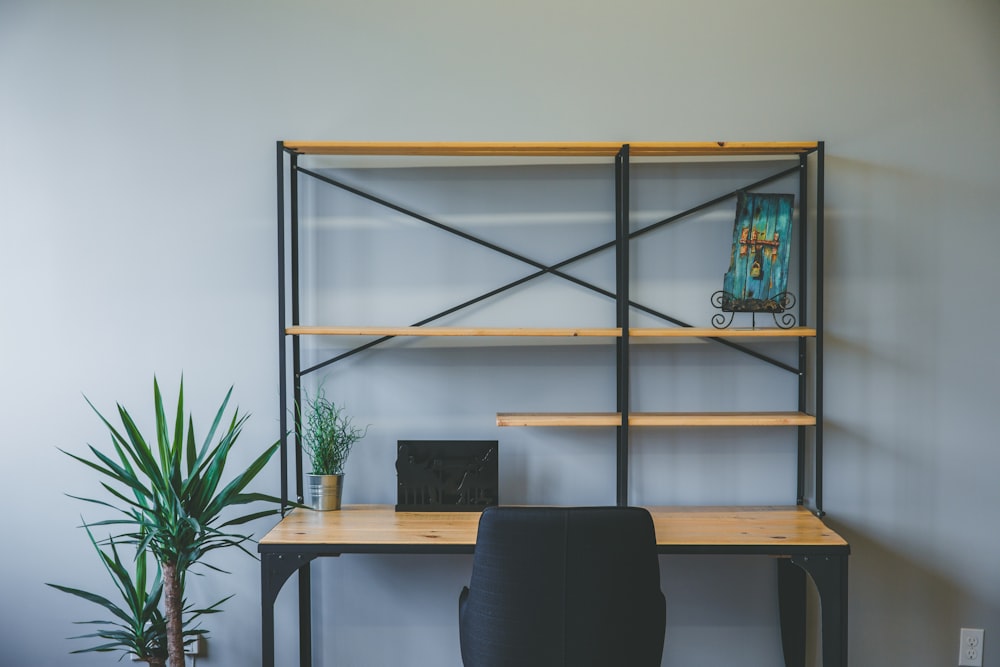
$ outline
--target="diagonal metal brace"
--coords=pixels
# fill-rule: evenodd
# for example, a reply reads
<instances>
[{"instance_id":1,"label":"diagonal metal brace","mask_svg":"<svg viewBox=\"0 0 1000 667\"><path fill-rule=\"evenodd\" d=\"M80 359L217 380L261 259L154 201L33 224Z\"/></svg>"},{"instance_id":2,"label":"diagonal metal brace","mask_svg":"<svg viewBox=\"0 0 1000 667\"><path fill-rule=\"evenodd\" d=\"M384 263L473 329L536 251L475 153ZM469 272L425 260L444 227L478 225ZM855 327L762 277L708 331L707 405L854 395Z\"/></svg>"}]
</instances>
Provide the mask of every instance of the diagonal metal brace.
<instances>
[{"instance_id":1,"label":"diagonal metal brace","mask_svg":"<svg viewBox=\"0 0 1000 667\"><path fill-rule=\"evenodd\" d=\"M417 322L411 326L422 326L468 307L546 274L551 274L615 300L616 293L561 271L562 268L615 246L615 241L610 241L573 256L550 265L545 264L414 211L311 169L293 165L296 171L344 191L442 230L538 269L539 270ZM723 194L683 211L628 233L630 240L690 216L735 196L741 191L757 188L799 171L801 167L797 165L780 171L738 189ZM383 336L301 371L300 377L390 340L394 336ZM711 341L738 350L790 372L799 373L799 369L779 361L750 348L719 338L712 338ZM637 302L629 300L629 306L681 327L692 326L687 323Z\"/></svg>"},{"instance_id":2,"label":"diagonal metal brace","mask_svg":"<svg viewBox=\"0 0 1000 667\"><path fill-rule=\"evenodd\" d=\"M301 554L273 553L267 552L260 554L261 564L262 604L268 606L273 606L280 591L290 576L316 558L316 554Z\"/></svg>"}]
</instances>

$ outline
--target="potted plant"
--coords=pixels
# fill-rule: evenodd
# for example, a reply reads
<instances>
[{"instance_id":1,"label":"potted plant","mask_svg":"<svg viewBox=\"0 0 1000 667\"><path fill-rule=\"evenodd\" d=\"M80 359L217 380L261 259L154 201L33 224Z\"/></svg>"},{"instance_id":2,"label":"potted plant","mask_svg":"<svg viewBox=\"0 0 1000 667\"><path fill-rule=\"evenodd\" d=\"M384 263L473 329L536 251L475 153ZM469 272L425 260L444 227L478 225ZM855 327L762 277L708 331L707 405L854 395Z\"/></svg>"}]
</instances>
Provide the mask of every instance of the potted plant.
<instances>
[{"instance_id":1,"label":"potted plant","mask_svg":"<svg viewBox=\"0 0 1000 667\"><path fill-rule=\"evenodd\" d=\"M307 479L310 492L310 506L317 511L340 510L343 486L344 465L354 444L366 435L368 427L362 428L355 425L351 417L345 413L344 408L327 399L321 387L314 398L307 397L305 415L299 416L299 436L303 447L310 459L312 467Z\"/></svg>"},{"instance_id":2,"label":"potted plant","mask_svg":"<svg viewBox=\"0 0 1000 667\"><path fill-rule=\"evenodd\" d=\"M141 551L133 561L133 570L128 569L121 559L114 538L108 538L109 552L102 548L94 538L89 526L84 524L91 542L119 594L120 603L99 594L52 583L48 586L96 604L110 613L111 619L83 621L77 623L102 626L99 631L71 638L76 639L94 638L104 640L102 644L70 652L74 654L93 652L121 652L137 661L149 663L150 667L165 667L168 655L166 620L159 607L162 595L163 583L159 567L152 582L148 580L147 555ZM206 609L194 610L185 606L183 635L186 639L206 634L204 629L187 627L202 614L217 613L223 600Z\"/></svg>"},{"instance_id":3,"label":"potted plant","mask_svg":"<svg viewBox=\"0 0 1000 667\"><path fill-rule=\"evenodd\" d=\"M279 442L273 443L246 468L224 485L222 481L229 455L247 418L236 410L228 423L222 422L232 391L231 387L217 412L207 435L200 445L195 437L193 417L184 415L182 379L180 386L172 432L157 381L154 376L155 435L150 439L144 437L128 411L119 404L118 411L122 426L120 431L87 400L110 433L114 453L106 454L90 444L94 460L64 452L106 478L102 485L119 504L88 498L82 499L114 510L125 516L90 524L122 526L125 531L115 539L132 543L152 553L162 571L163 600L167 637L167 650L171 667L185 667L183 619L184 603L183 583L188 569L202 561L207 553L223 548L236 547L252 556L243 545L251 536L233 532L231 528L280 511L280 498L245 491L246 487L256 477L279 447ZM231 514L232 508L258 501L275 504L270 509L239 515Z\"/></svg>"}]
</instances>

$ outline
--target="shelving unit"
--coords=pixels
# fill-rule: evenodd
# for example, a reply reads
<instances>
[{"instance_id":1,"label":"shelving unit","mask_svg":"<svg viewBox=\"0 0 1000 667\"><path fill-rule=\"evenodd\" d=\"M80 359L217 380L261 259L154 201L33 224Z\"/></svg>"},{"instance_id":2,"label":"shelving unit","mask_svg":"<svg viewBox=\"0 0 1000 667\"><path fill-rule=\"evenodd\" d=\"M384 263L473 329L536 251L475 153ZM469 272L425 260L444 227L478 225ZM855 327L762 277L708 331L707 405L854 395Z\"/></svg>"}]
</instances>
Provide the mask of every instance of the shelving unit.
<instances>
[{"instance_id":1,"label":"shelving unit","mask_svg":"<svg viewBox=\"0 0 1000 667\"><path fill-rule=\"evenodd\" d=\"M713 428L791 428L797 431L795 506L651 507L659 553L682 555L768 555L776 558L780 625L786 667L803 667L806 657L806 574L815 582L821 616L823 665L847 666L848 543L823 523L823 263L824 149L822 142L536 143L399 143L283 141L277 144L280 431L289 434L290 407L301 402L303 377L398 337L534 339L614 343L616 408L605 412L497 412L497 426L615 429L616 503L629 504L630 429ZM326 325L321 322L302 322L300 296L300 182L304 178L341 190L530 266L528 274L406 326ZM406 158L408 168L428 158L595 159L614 162L614 240L548 265L352 186L305 162L329 156L352 156L364 162L371 158ZM645 235L749 191L789 178L797 178L797 325L790 328L721 329L697 327L633 299L630 294L631 246ZM275 666L275 600L289 576L298 573L300 667L312 665L310 564L315 558L345 554L424 554L473 553L478 514L394 511L392 505L351 505L339 512L288 511L280 523L261 540L262 665ZM762 412L649 412L632 410L632 346L669 342L720 344L796 377L797 393L787 401L794 409ZM639 223L630 213L630 166L635 158L722 161L785 160L792 164L654 223ZM614 301L615 326L589 327L439 326L446 317L543 276L556 276ZM565 267L605 251L614 251L615 289L608 290L564 272ZM288 502L289 458L294 460L295 498L303 499L302 445L283 434L281 444L281 495ZM301 340L312 337L341 337L351 349L304 367ZM631 313L660 322L663 326L632 326ZM779 345L784 358L759 349Z\"/></svg>"},{"instance_id":2,"label":"shelving unit","mask_svg":"<svg viewBox=\"0 0 1000 667\"><path fill-rule=\"evenodd\" d=\"M611 427L616 429L616 503L629 503L629 428L714 427L792 427L798 429L796 505L807 505L807 491L812 492L812 510L822 517L822 353L823 142L646 142L626 144L611 142L394 142L278 142L279 302L282 433L288 433L288 407L301 400L301 383L303 376L398 337L592 338L612 340L616 347L617 404L615 411L572 413L497 413L496 424L503 427ZM739 190L748 190L798 174L797 221L799 276L798 323L811 322L809 326L719 329L693 326L630 299L630 248L642 236L735 196L738 191L726 193L652 224L637 228L630 215L630 164L636 158L695 159L718 161L787 158L795 162ZM528 265L536 272L408 326L327 326L299 321L299 179L304 176L456 235ZM549 266L341 182L321 171L301 164L300 159L310 156L334 156L418 158L588 158L614 160L615 240ZM798 376L796 410L760 412L633 412L630 408L630 351L633 339L642 341L700 339L728 346ZM433 326L437 320L546 274L569 280L615 301L616 326L595 328L471 327ZM605 250L613 250L617 284L613 293L563 272L564 267ZM300 339L309 336L363 337L369 341L308 368L301 367ZM766 340L797 345L797 362L788 364L742 343ZM297 499L302 500L302 455L300 446L283 439L282 462L287 466L289 450L294 452ZM661 320L670 326L634 327L629 324L633 310ZM287 467L282 469L283 498L290 498L286 485Z\"/></svg>"}]
</instances>

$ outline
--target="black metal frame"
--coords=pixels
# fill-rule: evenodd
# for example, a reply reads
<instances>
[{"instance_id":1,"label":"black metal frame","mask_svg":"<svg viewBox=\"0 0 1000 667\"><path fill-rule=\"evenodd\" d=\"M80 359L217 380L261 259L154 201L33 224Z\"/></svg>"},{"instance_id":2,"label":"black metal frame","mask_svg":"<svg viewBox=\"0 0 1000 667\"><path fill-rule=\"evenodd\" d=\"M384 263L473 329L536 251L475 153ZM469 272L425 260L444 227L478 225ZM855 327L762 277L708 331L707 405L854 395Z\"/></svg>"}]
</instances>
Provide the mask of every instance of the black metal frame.
<instances>
[{"instance_id":1,"label":"black metal frame","mask_svg":"<svg viewBox=\"0 0 1000 667\"><path fill-rule=\"evenodd\" d=\"M392 339L386 335L303 370L299 336L287 336L286 327L300 325L299 292L299 174L304 175L348 192L529 265L534 272L412 324L420 327L547 274L556 275L616 301L616 325L623 330L616 342L617 407L622 419L616 430L616 501L619 506L629 504L629 411L630 363L629 316L632 308L682 328L692 325L632 300L629 293L630 241L734 197L741 190L753 190L798 172L799 176L799 300L797 305L800 322L814 321L816 334L810 363L808 338L798 337L798 364L790 364L724 338L707 338L798 376L798 409L807 413L811 402L817 425L812 427L798 426L796 504L806 505L807 470L811 452L814 514L823 517L823 362L824 144L800 154L797 164L639 229L632 230L629 210L630 146L624 143L615 158L615 239L558 262L547 265L299 165L299 154L279 140L276 147L277 169L277 218L281 497L283 514L289 507L289 437L294 441L295 500L303 502L303 454L297 428L289 428L289 370L292 378L291 406L301 405L303 376ZM804 648L798 626L804 611L804 574L809 573L822 593L824 634L831 632L837 641L824 641L824 664L845 665L847 552L825 553L776 549L764 551L779 557L779 584L786 665L804 665ZM264 666L273 667L274 641L274 602L279 590L294 571L299 573L300 665L311 665L311 617L310 562L317 557L349 553L470 553L472 547L413 549L359 545L281 546L261 550ZM561 271L564 267L613 247L616 258L616 287L613 293ZM660 550L664 553L731 553L722 546ZM814 241L809 238L809 210L814 210ZM810 178L809 158L815 153L815 179ZM815 205L810 208L809 187L815 181ZM809 282L816 303L809 303ZM809 256L813 253L816 264L811 270ZM814 444L809 452L809 430ZM732 553L758 553L741 550Z\"/></svg>"},{"instance_id":2,"label":"black metal frame","mask_svg":"<svg viewBox=\"0 0 1000 667\"><path fill-rule=\"evenodd\" d=\"M298 153L277 142L278 189L279 356L281 431L282 499L288 501L287 466L289 432L295 439L295 499L303 503L302 452L296 429L288 429L288 342L285 332L290 298L291 326L299 325L298 228L299 224L298 177L302 174L531 266L535 271L412 324L421 327L544 275L552 274L616 301L616 326L623 330L616 342L617 409L622 415L616 434L616 503L622 505L628 504L629 414L629 316L632 308L680 327L691 327L688 323L632 300L629 293L630 241L737 196L739 192L758 188L793 174L799 173L799 282L798 321L809 321L809 282L814 281L816 329L814 363L809 362L807 338L799 337L798 365L792 365L722 337L707 340L724 345L799 376L798 410L809 412L809 388L814 390L812 403L817 422L815 427L798 427L796 503L802 506L807 500L808 428L814 432L812 452L814 511L822 517L822 426L823 200L823 142L815 150L800 154L797 166L787 168L638 229L631 230L629 206L629 144L623 145L615 158L615 239L550 265L538 261L323 174L298 165ZM564 272L564 267L608 249L614 249L616 272L615 293ZM293 387L292 406L301 405L302 377L390 340L394 336L382 336L307 368L301 368L301 348L298 336L292 336L291 346ZM809 154L815 152L817 162L815 221L815 276L810 276L809 197ZM288 158L289 226L286 230L285 207L285 153ZM815 379L810 388L810 371ZM286 250L286 236L291 250Z\"/></svg>"},{"instance_id":3,"label":"black metal frame","mask_svg":"<svg viewBox=\"0 0 1000 667\"><path fill-rule=\"evenodd\" d=\"M629 288L630 282L630 221L629 160L630 146L624 145L615 160L616 193L615 249L616 265L616 326L621 329L621 334L616 340L616 398L616 407L621 416L621 423L616 429L616 502L619 507L628 505L628 486L630 386L630 328L629 324L630 308Z\"/></svg>"}]
</instances>

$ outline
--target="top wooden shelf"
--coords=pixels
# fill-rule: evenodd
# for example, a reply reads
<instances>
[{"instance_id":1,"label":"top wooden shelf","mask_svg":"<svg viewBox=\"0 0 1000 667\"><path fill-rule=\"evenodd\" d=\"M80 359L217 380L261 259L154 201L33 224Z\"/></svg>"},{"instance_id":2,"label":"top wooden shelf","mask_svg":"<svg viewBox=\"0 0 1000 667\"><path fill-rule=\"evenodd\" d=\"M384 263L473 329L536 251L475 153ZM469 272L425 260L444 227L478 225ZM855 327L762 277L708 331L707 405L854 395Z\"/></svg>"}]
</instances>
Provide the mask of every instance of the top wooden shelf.
<instances>
[{"instance_id":1,"label":"top wooden shelf","mask_svg":"<svg viewBox=\"0 0 1000 667\"><path fill-rule=\"evenodd\" d=\"M561 156L596 157L614 157L626 142L372 142L350 141L283 141L284 149L300 154L319 155L393 156L520 156L556 157ZM629 143L631 157L713 156L742 155L756 156L779 155L797 155L811 152L818 148L818 142L643 142Z\"/></svg>"},{"instance_id":2,"label":"top wooden shelf","mask_svg":"<svg viewBox=\"0 0 1000 667\"><path fill-rule=\"evenodd\" d=\"M637 338L775 338L816 337L816 329L811 327L801 327L781 328L775 327L749 328L728 328L722 329L711 327L634 327L629 329L629 336Z\"/></svg>"}]
</instances>

